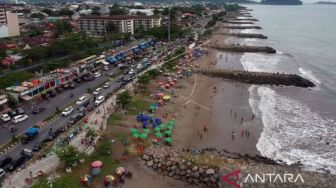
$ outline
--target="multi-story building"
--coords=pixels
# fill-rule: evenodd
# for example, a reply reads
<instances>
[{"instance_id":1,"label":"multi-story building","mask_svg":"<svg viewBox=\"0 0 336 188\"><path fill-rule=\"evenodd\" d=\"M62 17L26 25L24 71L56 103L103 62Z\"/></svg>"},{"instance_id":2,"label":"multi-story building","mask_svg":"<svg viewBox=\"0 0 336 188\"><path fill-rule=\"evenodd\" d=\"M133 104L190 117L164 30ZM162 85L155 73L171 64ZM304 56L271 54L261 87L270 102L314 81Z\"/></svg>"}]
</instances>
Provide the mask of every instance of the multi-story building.
<instances>
[{"instance_id":1,"label":"multi-story building","mask_svg":"<svg viewBox=\"0 0 336 188\"><path fill-rule=\"evenodd\" d=\"M111 24L114 26L116 31L123 33L128 33L133 34L135 33L137 29L141 28L141 27L146 30L147 29L159 26L161 26L161 18L158 18L153 16L131 15L116 15L114 16L84 16L80 17L78 21L79 27L80 30L93 35L105 35L108 31Z\"/></svg>"},{"instance_id":2,"label":"multi-story building","mask_svg":"<svg viewBox=\"0 0 336 188\"><path fill-rule=\"evenodd\" d=\"M15 13L7 12L5 6L0 6L0 38L9 37L19 36L20 35L20 31L19 24L18 15Z\"/></svg>"}]
</instances>

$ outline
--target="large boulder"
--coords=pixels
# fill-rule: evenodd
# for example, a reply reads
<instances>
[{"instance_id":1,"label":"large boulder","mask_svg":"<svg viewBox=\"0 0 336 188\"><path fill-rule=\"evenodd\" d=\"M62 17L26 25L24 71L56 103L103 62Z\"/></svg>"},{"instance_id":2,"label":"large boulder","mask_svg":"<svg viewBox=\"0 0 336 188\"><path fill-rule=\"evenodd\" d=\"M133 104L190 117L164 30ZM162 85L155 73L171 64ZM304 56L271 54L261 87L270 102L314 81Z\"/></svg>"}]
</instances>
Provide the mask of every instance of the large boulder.
<instances>
[{"instance_id":1,"label":"large boulder","mask_svg":"<svg viewBox=\"0 0 336 188\"><path fill-rule=\"evenodd\" d=\"M153 165L153 160L151 160L146 163L146 164L148 167L152 167Z\"/></svg>"}]
</instances>

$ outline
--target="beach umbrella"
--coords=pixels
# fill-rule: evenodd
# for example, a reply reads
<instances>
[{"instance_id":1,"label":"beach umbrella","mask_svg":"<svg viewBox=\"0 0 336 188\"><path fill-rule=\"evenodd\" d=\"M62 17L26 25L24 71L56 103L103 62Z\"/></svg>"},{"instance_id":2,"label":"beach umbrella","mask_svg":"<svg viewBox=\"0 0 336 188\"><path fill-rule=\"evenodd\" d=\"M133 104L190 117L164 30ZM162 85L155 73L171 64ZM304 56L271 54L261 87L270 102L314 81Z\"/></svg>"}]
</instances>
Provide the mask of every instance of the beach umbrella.
<instances>
[{"instance_id":1,"label":"beach umbrella","mask_svg":"<svg viewBox=\"0 0 336 188\"><path fill-rule=\"evenodd\" d=\"M92 161L91 166L93 168L101 168L103 166L103 162L98 160L93 162Z\"/></svg>"},{"instance_id":2,"label":"beach umbrella","mask_svg":"<svg viewBox=\"0 0 336 188\"><path fill-rule=\"evenodd\" d=\"M139 138L140 135L137 133L133 133L132 136L134 138Z\"/></svg>"},{"instance_id":3,"label":"beach umbrella","mask_svg":"<svg viewBox=\"0 0 336 188\"><path fill-rule=\"evenodd\" d=\"M168 123L167 130L172 130L173 129L173 125L169 124Z\"/></svg>"},{"instance_id":4,"label":"beach umbrella","mask_svg":"<svg viewBox=\"0 0 336 188\"><path fill-rule=\"evenodd\" d=\"M162 97L164 98L162 99L166 100L170 100L171 97L168 95L166 95Z\"/></svg>"},{"instance_id":5,"label":"beach umbrella","mask_svg":"<svg viewBox=\"0 0 336 188\"><path fill-rule=\"evenodd\" d=\"M104 177L104 182L109 183L114 181L115 179L115 177L111 175L108 175Z\"/></svg>"},{"instance_id":6,"label":"beach umbrella","mask_svg":"<svg viewBox=\"0 0 336 188\"><path fill-rule=\"evenodd\" d=\"M158 132L159 131L161 131L161 128L158 126L153 129Z\"/></svg>"},{"instance_id":7,"label":"beach umbrella","mask_svg":"<svg viewBox=\"0 0 336 188\"><path fill-rule=\"evenodd\" d=\"M173 120L170 120L168 123L168 125L175 125L177 123Z\"/></svg>"},{"instance_id":8,"label":"beach umbrella","mask_svg":"<svg viewBox=\"0 0 336 188\"><path fill-rule=\"evenodd\" d=\"M172 142L172 138L168 137L165 139L166 144L167 143L171 143Z\"/></svg>"},{"instance_id":9,"label":"beach umbrella","mask_svg":"<svg viewBox=\"0 0 336 188\"><path fill-rule=\"evenodd\" d=\"M173 133L169 130L165 131L165 133L166 136L171 136L172 134Z\"/></svg>"},{"instance_id":10,"label":"beach umbrella","mask_svg":"<svg viewBox=\"0 0 336 188\"><path fill-rule=\"evenodd\" d=\"M150 110L155 110L156 109L156 105L155 104L151 104L149 107Z\"/></svg>"},{"instance_id":11,"label":"beach umbrella","mask_svg":"<svg viewBox=\"0 0 336 188\"><path fill-rule=\"evenodd\" d=\"M158 127L162 128L160 129L165 129L166 127L166 125L164 124L160 124Z\"/></svg>"},{"instance_id":12,"label":"beach umbrella","mask_svg":"<svg viewBox=\"0 0 336 188\"><path fill-rule=\"evenodd\" d=\"M130 130L131 134L137 133L139 131L135 128L131 128Z\"/></svg>"},{"instance_id":13,"label":"beach umbrella","mask_svg":"<svg viewBox=\"0 0 336 188\"><path fill-rule=\"evenodd\" d=\"M147 134L151 131L147 128L145 128L143 131L143 133Z\"/></svg>"},{"instance_id":14,"label":"beach umbrella","mask_svg":"<svg viewBox=\"0 0 336 188\"><path fill-rule=\"evenodd\" d=\"M162 82L158 82L158 86L159 84L160 86L165 84Z\"/></svg>"},{"instance_id":15,"label":"beach umbrella","mask_svg":"<svg viewBox=\"0 0 336 188\"><path fill-rule=\"evenodd\" d=\"M140 135L141 140L142 139L143 140L147 139L147 134L143 133Z\"/></svg>"},{"instance_id":16,"label":"beach umbrella","mask_svg":"<svg viewBox=\"0 0 336 188\"><path fill-rule=\"evenodd\" d=\"M174 82L172 81L168 83L171 85L174 85Z\"/></svg>"},{"instance_id":17,"label":"beach umbrella","mask_svg":"<svg viewBox=\"0 0 336 188\"><path fill-rule=\"evenodd\" d=\"M116 170L116 174L119 175L121 175L125 173L126 171L127 170L123 167L118 167Z\"/></svg>"},{"instance_id":18,"label":"beach umbrella","mask_svg":"<svg viewBox=\"0 0 336 188\"><path fill-rule=\"evenodd\" d=\"M80 183L86 184L87 184L87 183L92 181L92 177L90 175L84 174L86 175L82 176L80 181L82 182Z\"/></svg>"},{"instance_id":19,"label":"beach umbrella","mask_svg":"<svg viewBox=\"0 0 336 188\"><path fill-rule=\"evenodd\" d=\"M156 137L161 138L163 136L161 132L156 132L155 135Z\"/></svg>"},{"instance_id":20,"label":"beach umbrella","mask_svg":"<svg viewBox=\"0 0 336 188\"><path fill-rule=\"evenodd\" d=\"M171 87L170 86L170 84L165 84L164 86L167 88Z\"/></svg>"}]
</instances>

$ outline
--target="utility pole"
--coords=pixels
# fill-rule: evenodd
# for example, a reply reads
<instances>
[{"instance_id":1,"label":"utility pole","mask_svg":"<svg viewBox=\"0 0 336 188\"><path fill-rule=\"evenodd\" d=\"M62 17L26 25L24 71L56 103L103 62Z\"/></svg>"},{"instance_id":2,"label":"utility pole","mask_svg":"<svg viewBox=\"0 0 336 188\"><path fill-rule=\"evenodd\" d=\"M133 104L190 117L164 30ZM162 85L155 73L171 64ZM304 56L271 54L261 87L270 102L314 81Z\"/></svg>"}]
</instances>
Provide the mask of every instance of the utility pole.
<instances>
[{"instance_id":1,"label":"utility pole","mask_svg":"<svg viewBox=\"0 0 336 188\"><path fill-rule=\"evenodd\" d=\"M170 34L171 30L170 32L171 26L171 18L170 11L170 7L169 5L168 10L169 21L168 26L168 40L169 44L171 40L170 38Z\"/></svg>"}]
</instances>

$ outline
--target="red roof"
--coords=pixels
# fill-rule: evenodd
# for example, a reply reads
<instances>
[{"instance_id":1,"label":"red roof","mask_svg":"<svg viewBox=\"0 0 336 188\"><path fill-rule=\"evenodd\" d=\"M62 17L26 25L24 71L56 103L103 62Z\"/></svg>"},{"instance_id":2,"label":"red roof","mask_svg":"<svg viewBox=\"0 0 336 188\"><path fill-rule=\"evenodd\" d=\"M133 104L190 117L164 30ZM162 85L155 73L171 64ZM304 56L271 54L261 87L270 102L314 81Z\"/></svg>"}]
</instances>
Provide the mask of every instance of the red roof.
<instances>
[{"instance_id":1,"label":"red roof","mask_svg":"<svg viewBox=\"0 0 336 188\"><path fill-rule=\"evenodd\" d=\"M8 58L7 56L4 60L3 58L3 61L0 63L5 66L9 66L13 64L14 64L15 60L12 58L8 56Z\"/></svg>"}]
</instances>

